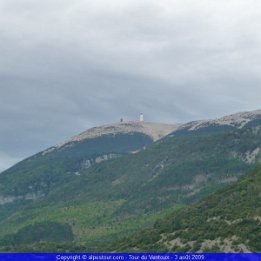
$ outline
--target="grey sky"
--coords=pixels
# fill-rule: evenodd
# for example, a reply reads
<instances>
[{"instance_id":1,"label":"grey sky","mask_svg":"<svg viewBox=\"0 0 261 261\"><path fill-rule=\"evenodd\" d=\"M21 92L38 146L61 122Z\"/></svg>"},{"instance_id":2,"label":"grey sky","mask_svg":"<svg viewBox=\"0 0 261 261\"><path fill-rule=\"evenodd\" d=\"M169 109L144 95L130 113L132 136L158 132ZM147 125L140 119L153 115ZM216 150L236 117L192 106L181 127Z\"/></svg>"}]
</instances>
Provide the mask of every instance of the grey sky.
<instances>
[{"instance_id":1,"label":"grey sky","mask_svg":"<svg viewBox=\"0 0 261 261\"><path fill-rule=\"evenodd\" d=\"M116 121L121 117L128 119L136 119L140 111L144 113L146 120L158 122L174 123L206 118L212 118L240 111L260 109L261 85L261 18L260 14L261 4L260 0L134 0L71 0L0 0L0 171L21 159L57 143L61 142L89 127Z\"/></svg>"}]
</instances>

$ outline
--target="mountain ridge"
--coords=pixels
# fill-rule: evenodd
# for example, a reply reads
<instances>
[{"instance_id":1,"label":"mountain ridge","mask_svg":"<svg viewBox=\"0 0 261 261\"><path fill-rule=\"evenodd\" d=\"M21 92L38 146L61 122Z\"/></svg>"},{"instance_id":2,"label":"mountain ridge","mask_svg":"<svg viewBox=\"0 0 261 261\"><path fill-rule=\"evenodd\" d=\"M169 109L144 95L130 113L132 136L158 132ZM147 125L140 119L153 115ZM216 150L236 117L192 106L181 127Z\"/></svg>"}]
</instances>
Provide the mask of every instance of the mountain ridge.
<instances>
[{"instance_id":1,"label":"mountain ridge","mask_svg":"<svg viewBox=\"0 0 261 261\"><path fill-rule=\"evenodd\" d=\"M175 136L175 134L182 130L193 131L199 130L207 127L211 125L231 127L231 129L236 128L240 129L244 127L253 120L261 120L261 110L255 110L253 111L248 111L240 112L225 116L214 119L210 119L193 121L185 123L179 123L171 124L139 121L137 120L118 123L106 124L90 128L84 131L79 134L72 137L66 141L51 147L41 152L44 155L57 149L61 149L75 142L80 142L87 139L91 139L96 138L107 135L127 134L134 133L141 133L148 136L152 138L153 142L158 141L163 138L167 136Z\"/></svg>"},{"instance_id":2,"label":"mountain ridge","mask_svg":"<svg viewBox=\"0 0 261 261\"><path fill-rule=\"evenodd\" d=\"M261 110L256 110L254 111L248 111L240 112L225 116L214 119L205 120L201 120L193 122L193 123L197 123L189 130L194 130L198 128L203 124L209 123L210 124L224 125L228 125L240 128L243 128L247 123L256 118L259 118L261 115Z\"/></svg>"}]
</instances>

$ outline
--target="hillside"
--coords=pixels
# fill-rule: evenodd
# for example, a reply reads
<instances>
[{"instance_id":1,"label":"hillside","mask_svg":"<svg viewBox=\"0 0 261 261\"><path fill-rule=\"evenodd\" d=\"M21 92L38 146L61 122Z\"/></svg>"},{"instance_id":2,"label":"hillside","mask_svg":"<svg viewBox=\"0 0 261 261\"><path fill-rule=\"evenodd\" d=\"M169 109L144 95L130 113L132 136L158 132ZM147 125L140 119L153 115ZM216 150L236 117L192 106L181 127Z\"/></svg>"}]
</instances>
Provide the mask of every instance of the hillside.
<instances>
[{"instance_id":1,"label":"hillside","mask_svg":"<svg viewBox=\"0 0 261 261\"><path fill-rule=\"evenodd\" d=\"M260 166L251 173L247 175L234 184L223 189L209 196L196 205L175 212L163 219L159 220L155 223L153 228L141 231L135 235L122 241L117 247L112 248L118 252L126 251L127 252L218 252L252 252L261 253L261 168Z\"/></svg>"},{"instance_id":2,"label":"hillside","mask_svg":"<svg viewBox=\"0 0 261 261\"><path fill-rule=\"evenodd\" d=\"M254 167L255 163L260 162L261 130L257 119L260 115L255 112L251 116L246 127L234 127L228 130L223 127L222 131L214 125L210 129L200 132L188 130L181 135L176 134L182 127L173 125L174 132L167 136L170 130L169 124L165 129L160 125L134 122L133 128L121 126L101 127L79 135L62 145L56 146L31 157L0 174L0 243L7 245L30 244L36 242L49 242L53 240L38 233L36 238L33 232L26 236L31 239L27 242L23 236L25 231L32 231L32 227L40 231L50 222L54 225L58 234L65 235L76 244L84 244L90 247L98 246L103 247L108 244L143 228L152 226L155 220L174 210L197 202L204 197L228 184L236 181L248 170ZM155 127L153 133L159 133L157 137L147 132L133 132L137 123L143 128L149 128ZM59 242L62 236L53 238L54 242ZM125 128L125 132L120 128Z\"/></svg>"},{"instance_id":3,"label":"hillside","mask_svg":"<svg viewBox=\"0 0 261 261\"><path fill-rule=\"evenodd\" d=\"M103 161L119 157L128 153L136 152L143 149L165 135L176 129L175 125L156 124L140 122L129 122L125 123L112 125L107 125L90 129L83 133L74 137L63 144L57 145L26 159L0 174L0 205L18 200L30 200L39 198L46 195L57 186L70 182L77 178L81 170L87 169L94 165Z\"/></svg>"}]
</instances>

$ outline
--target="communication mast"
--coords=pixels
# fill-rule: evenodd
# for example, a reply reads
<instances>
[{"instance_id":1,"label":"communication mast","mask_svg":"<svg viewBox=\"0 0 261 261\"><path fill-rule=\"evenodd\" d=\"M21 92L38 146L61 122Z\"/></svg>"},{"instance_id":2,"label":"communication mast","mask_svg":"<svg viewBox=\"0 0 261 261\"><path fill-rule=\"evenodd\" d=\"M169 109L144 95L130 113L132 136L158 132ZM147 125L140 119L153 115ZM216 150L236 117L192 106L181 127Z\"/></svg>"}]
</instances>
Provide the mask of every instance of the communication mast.
<instances>
[{"instance_id":1,"label":"communication mast","mask_svg":"<svg viewBox=\"0 0 261 261\"><path fill-rule=\"evenodd\" d=\"M140 113L140 122L143 122L144 120L144 118L143 113Z\"/></svg>"}]
</instances>

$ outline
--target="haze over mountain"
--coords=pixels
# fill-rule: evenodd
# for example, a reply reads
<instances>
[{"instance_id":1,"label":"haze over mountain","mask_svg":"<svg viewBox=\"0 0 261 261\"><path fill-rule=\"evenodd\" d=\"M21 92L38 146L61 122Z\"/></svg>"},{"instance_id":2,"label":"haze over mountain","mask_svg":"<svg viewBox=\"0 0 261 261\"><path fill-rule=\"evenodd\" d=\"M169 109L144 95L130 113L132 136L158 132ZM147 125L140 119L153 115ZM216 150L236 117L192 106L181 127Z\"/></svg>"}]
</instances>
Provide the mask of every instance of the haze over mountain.
<instances>
[{"instance_id":1,"label":"haze over mountain","mask_svg":"<svg viewBox=\"0 0 261 261\"><path fill-rule=\"evenodd\" d=\"M244 112L214 120L200 121L177 125L169 125L134 121L102 126L90 129L59 145L53 146L26 159L0 174L0 237L2 246L19 245L29 245L41 242L70 243L72 248L83 243L90 251L98 247L104 248L110 242L114 242L145 227L151 227L154 221L172 211L194 203L213 192L237 180L261 160L261 110L250 112ZM48 226L54 231L49 233ZM42 248L38 245L35 250Z\"/></svg>"}]
</instances>

